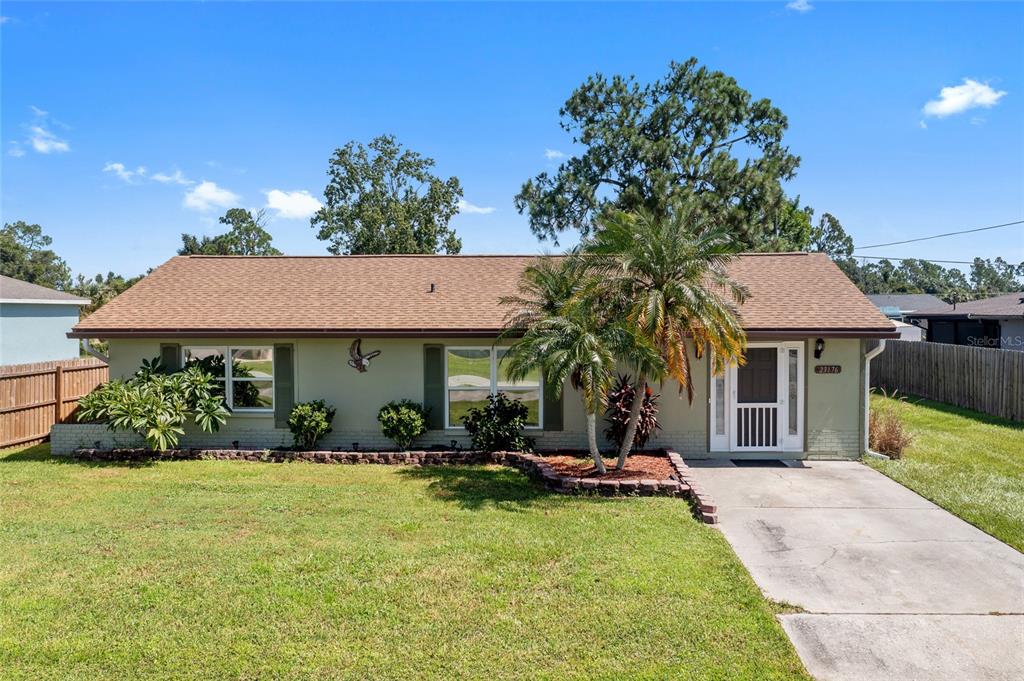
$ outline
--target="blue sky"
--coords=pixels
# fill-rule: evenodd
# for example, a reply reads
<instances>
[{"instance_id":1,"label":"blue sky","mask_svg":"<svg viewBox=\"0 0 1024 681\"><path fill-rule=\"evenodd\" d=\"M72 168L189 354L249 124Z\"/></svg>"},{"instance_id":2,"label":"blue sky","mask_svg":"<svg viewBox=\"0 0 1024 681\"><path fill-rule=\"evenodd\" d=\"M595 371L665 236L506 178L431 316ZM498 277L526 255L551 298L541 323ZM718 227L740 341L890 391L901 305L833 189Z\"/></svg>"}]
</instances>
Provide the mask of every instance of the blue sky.
<instances>
[{"instance_id":1,"label":"blue sky","mask_svg":"<svg viewBox=\"0 0 1024 681\"><path fill-rule=\"evenodd\" d=\"M789 118L788 144L803 162L788 190L818 210L835 213L860 246L1024 218L1024 4L825 3L796 1L746 4L388 5L314 4L49 4L5 2L2 8L2 219L41 223L75 272L140 273L174 255L182 232L219 233L215 220L228 206L273 207L270 228L278 247L291 254L326 253L303 214L322 195L331 151L346 142L394 132L404 144L436 159L438 173L460 177L467 202L483 210L460 214L454 221L467 253L539 252L552 246L538 243L511 202L523 181L556 164L545 151L573 153L569 138L559 127L558 108L574 88L593 72L660 78L671 60L691 57L733 76L756 97L769 97ZM977 255L1024 261L1024 230L1018 227L871 251L881 255L965 260Z\"/></svg>"}]
</instances>

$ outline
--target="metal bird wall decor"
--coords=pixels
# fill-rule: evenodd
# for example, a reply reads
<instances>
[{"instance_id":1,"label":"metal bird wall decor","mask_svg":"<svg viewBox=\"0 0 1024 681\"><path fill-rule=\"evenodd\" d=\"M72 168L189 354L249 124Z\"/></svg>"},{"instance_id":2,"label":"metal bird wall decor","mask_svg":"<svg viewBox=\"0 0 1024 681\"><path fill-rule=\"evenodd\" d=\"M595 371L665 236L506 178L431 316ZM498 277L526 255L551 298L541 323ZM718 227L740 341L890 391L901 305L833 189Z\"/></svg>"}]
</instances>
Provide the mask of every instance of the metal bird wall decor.
<instances>
[{"instance_id":1,"label":"metal bird wall decor","mask_svg":"<svg viewBox=\"0 0 1024 681\"><path fill-rule=\"evenodd\" d=\"M361 351L361 339L356 339L350 347L349 352L351 358L347 362L349 366L357 370L358 372L363 373L367 371L370 365L370 361L381 354L381 350L375 350L364 355Z\"/></svg>"}]
</instances>

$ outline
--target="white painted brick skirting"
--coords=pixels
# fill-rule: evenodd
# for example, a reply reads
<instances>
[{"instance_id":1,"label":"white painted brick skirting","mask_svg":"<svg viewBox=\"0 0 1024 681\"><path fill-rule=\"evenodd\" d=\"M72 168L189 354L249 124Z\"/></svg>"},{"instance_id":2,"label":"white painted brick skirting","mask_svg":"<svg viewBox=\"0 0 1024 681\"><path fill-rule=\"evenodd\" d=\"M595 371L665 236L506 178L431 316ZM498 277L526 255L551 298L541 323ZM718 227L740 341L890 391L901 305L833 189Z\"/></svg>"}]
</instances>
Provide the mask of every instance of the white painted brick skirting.
<instances>
[{"instance_id":1,"label":"white painted brick skirting","mask_svg":"<svg viewBox=\"0 0 1024 681\"><path fill-rule=\"evenodd\" d=\"M277 429L239 419L216 433L209 434L189 428L179 444L183 448L233 448L237 440L237 448L271 448L292 446L292 434L286 429ZM68 455L78 448L112 449L143 446L142 438L131 433L113 432L101 424L72 424L56 424L51 430L51 452L56 455ZM834 459L859 458L859 433L840 431L813 431L809 433L807 458ZM394 445L377 430L339 430L327 435L317 446L323 449L350 449L357 442L360 450L390 450ZM680 452L684 457L699 458L707 456L706 435L700 431L661 432L649 442L649 448L663 448ZM527 432L536 440L538 449L586 449L586 436L584 432L565 431ZM460 448L469 448L470 442L464 431L432 431L417 440L414 447L451 446L453 439Z\"/></svg>"}]
</instances>

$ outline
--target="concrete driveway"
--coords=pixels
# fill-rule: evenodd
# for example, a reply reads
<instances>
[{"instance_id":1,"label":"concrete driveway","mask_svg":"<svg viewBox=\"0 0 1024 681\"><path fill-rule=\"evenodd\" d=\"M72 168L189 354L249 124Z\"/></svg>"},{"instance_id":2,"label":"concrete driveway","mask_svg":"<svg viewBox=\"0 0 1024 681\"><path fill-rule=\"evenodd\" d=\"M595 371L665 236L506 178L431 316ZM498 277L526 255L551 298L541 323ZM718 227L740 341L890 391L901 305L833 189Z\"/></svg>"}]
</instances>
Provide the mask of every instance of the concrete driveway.
<instances>
[{"instance_id":1,"label":"concrete driveway","mask_svg":"<svg viewBox=\"0 0 1024 681\"><path fill-rule=\"evenodd\" d=\"M721 529L764 593L770 598L799 607L806 612L779 616L809 671L818 679L861 681L876 679L1024 679L1024 556L865 465L854 462L795 462L786 467L739 467L719 463L688 461L695 475L717 502Z\"/></svg>"}]
</instances>

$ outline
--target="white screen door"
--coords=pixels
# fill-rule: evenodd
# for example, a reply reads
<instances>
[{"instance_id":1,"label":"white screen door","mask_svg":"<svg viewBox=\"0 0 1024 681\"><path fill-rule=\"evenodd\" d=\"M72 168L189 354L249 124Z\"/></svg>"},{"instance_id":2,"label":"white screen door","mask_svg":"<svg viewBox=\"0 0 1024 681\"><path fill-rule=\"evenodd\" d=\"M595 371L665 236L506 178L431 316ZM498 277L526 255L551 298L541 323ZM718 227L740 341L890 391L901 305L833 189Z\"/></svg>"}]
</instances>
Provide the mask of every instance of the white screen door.
<instances>
[{"instance_id":1,"label":"white screen door","mask_svg":"<svg viewBox=\"0 0 1024 681\"><path fill-rule=\"evenodd\" d=\"M730 366L723 376L712 377L710 406L711 449L717 451L725 450L741 452L803 451L804 374L803 359L803 342L781 343L749 343L744 366Z\"/></svg>"}]
</instances>

